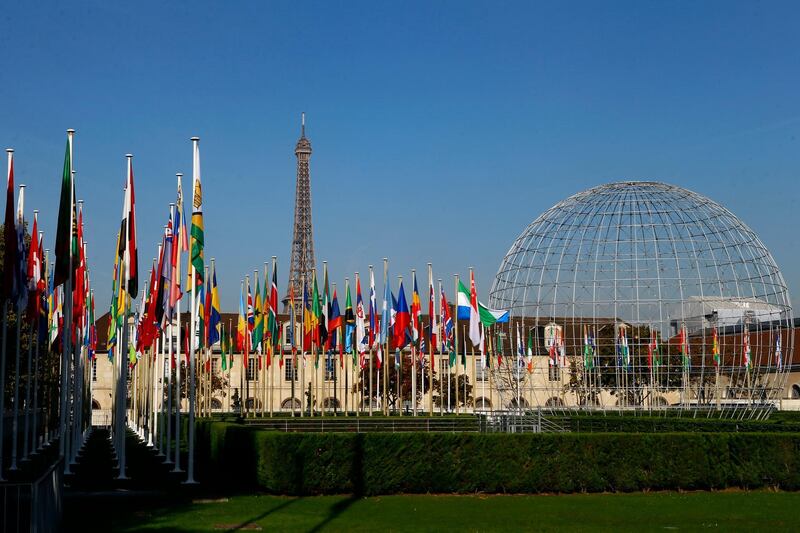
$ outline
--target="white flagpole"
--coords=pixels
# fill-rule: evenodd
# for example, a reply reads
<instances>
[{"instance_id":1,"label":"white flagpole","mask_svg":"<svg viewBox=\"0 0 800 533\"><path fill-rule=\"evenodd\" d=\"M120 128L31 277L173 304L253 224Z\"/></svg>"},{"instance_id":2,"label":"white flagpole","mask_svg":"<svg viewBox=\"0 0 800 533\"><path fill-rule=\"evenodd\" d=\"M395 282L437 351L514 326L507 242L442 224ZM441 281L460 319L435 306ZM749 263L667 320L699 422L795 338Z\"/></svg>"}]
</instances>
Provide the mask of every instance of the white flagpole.
<instances>
[{"instance_id":1,"label":"white flagpole","mask_svg":"<svg viewBox=\"0 0 800 533\"><path fill-rule=\"evenodd\" d=\"M434 352L436 348L433 341L434 331L434 324L438 324L435 316L436 311L435 304L436 296L434 292L432 302L428 302L434 316L429 316L429 323L430 327L428 349L430 362L429 369L429 416L433 416L434 412L433 397L433 369L435 362ZM429 300L433 291L432 263L428 262ZM438 325L437 326L437 334L438 332Z\"/></svg>"},{"instance_id":2,"label":"white flagpole","mask_svg":"<svg viewBox=\"0 0 800 533\"><path fill-rule=\"evenodd\" d=\"M191 271L191 330L190 344L189 395L188 446L188 470L186 484L192 484L196 483L193 476L194 471L195 397L195 374L196 366L195 353L197 346L197 313L196 292L197 284L195 278L197 273L193 263L190 258L189 264ZM194 196L195 181L199 180L199 137L192 137L191 139L193 146L193 183L192 190Z\"/></svg>"},{"instance_id":3,"label":"white flagpole","mask_svg":"<svg viewBox=\"0 0 800 533\"><path fill-rule=\"evenodd\" d=\"M180 422L181 400L181 362L182 341L181 336L182 332L181 327L181 304L182 296L177 300L175 314L176 318L176 322L175 326L169 326L176 330L175 337L175 352L176 370L175 383L176 387L175 394L175 434L174 465L173 472L182 472L180 465ZM178 239L177 264L176 275L179 281L182 274L180 264L182 251L180 247L182 242L180 238ZM182 173L176 173L178 185L178 189L182 191ZM172 354L172 337L170 337L170 357ZM186 224L186 220L181 219L182 226ZM176 205L176 218L178 214L179 207ZM183 211L179 214L183 217Z\"/></svg>"},{"instance_id":4,"label":"white flagpole","mask_svg":"<svg viewBox=\"0 0 800 533\"><path fill-rule=\"evenodd\" d=\"M21 333L21 322L22 310L17 303L16 322L15 376L14 383L12 422L12 444L11 463L8 471L17 471L18 428L19 406L19 384L21 377L20 367ZM19 187L18 207L23 207L24 191L25 185L21 184ZM19 211L16 222L19 228L24 228L24 218ZM27 291L27 286L20 286L17 291ZM6 268L15 268L15 265L6 265ZM19 283L20 279L18 277L15 281Z\"/></svg>"},{"instance_id":5,"label":"white flagpole","mask_svg":"<svg viewBox=\"0 0 800 533\"><path fill-rule=\"evenodd\" d=\"M370 342L369 349L369 395L368 399L369 403L369 416L373 416L373 395L377 401L377 394L374 394L373 389L373 346ZM372 295L375 293L373 279L374 281L373 265L369 265L371 289L370 294L370 299L372 299ZM375 305L373 306L371 301L372 313L377 313L377 295L375 295ZM372 337L375 338L375 334L379 332L372 332ZM376 325L378 323L376 318ZM368 343L370 338L368 337Z\"/></svg>"},{"instance_id":6,"label":"white flagpole","mask_svg":"<svg viewBox=\"0 0 800 533\"><path fill-rule=\"evenodd\" d=\"M73 212L72 206L74 202L74 187L72 170L73 166L73 142L75 130L67 129L70 157L70 206L69 261L68 275L67 280L63 287L64 332L70 332L72 321L72 299L71 295L72 279L72 264L71 229L74 222L72 218ZM63 332L62 337L61 397L60 408L59 439L59 456L64 460L67 450L66 433L67 391L69 379L69 359L71 339L71 335ZM69 474L69 461L65 460L64 473Z\"/></svg>"},{"instance_id":7,"label":"white flagpole","mask_svg":"<svg viewBox=\"0 0 800 533\"><path fill-rule=\"evenodd\" d=\"M118 394L117 399L119 403L118 416L116 423L116 428L118 444L117 456L119 467L118 479L122 480L127 479L125 472L126 466L126 446L127 404L127 381L128 363L127 359L129 349L128 345L129 337L129 313L131 304L128 289L130 273L129 262L124 260L119 264L124 266L124 277L120 276L124 281L119 290L125 290L125 296L123 300L123 316L122 349L119 355L120 367L120 372L118 376ZM132 165L132 154L126 154L127 163L126 186L126 193ZM65 294L65 302L73 300ZM125 212L128 208L127 203L124 208ZM68 339L72 336L65 333ZM123 215L127 218L127 212ZM70 331L65 328L65 332ZM67 317L65 315L65 324ZM71 308L69 314L71 315Z\"/></svg>"},{"instance_id":8,"label":"white flagpole","mask_svg":"<svg viewBox=\"0 0 800 533\"><path fill-rule=\"evenodd\" d=\"M459 277L457 273L455 276L455 288L454 299L455 301L453 317L454 325L454 342L456 359L455 357L455 413L459 415L459 408L458 371L458 327L458 287Z\"/></svg>"},{"instance_id":9,"label":"white flagpole","mask_svg":"<svg viewBox=\"0 0 800 533\"><path fill-rule=\"evenodd\" d=\"M411 398L413 409L413 416L417 416L416 376L417 365L416 360L418 355L416 346L415 345L416 340L412 339L411 355L412 361L412 398ZM412 269L412 277L416 282L416 273L415 269ZM412 327L414 327L415 321L419 318L418 317L412 317ZM412 287L412 307L413 305L413 295L414 287ZM420 336L420 331L417 329L418 340ZM419 323L415 326L419 328ZM401 366L402 368L402 361Z\"/></svg>"}]
</instances>

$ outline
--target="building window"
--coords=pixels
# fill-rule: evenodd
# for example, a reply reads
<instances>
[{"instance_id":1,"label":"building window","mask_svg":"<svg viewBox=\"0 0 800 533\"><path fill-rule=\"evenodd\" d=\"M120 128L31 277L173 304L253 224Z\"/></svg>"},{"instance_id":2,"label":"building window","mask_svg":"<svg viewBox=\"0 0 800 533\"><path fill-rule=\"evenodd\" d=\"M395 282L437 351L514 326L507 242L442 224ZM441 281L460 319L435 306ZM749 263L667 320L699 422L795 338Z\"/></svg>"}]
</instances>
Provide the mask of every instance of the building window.
<instances>
[{"instance_id":1,"label":"building window","mask_svg":"<svg viewBox=\"0 0 800 533\"><path fill-rule=\"evenodd\" d=\"M325 375L325 381L334 381L336 377L336 354L326 354Z\"/></svg>"},{"instance_id":2,"label":"building window","mask_svg":"<svg viewBox=\"0 0 800 533\"><path fill-rule=\"evenodd\" d=\"M215 358L212 357L211 362L211 373L213 374L217 374L219 369L219 363L220 363L219 359Z\"/></svg>"},{"instance_id":3,"label":"building window","mask_svg":"<svg viewBox=\"0 0 800 533\"><path fill-rule=\"evenodd\" d=\"M246 375L246 381L252 381L255 379L256 369L256 359L252 357L248 360Z\"/></svg>"},{"instance_id":4,"label":"building window","mask_svg":"<svg viewBox=\"0 0 800 533\"><path fill-rule=\"evenodd\" d=\"M298 375L297 368L295 367L293 358L291 354L284 357L284 377L285 381L298 381Z\"/></svg>"},{"instance_id":5,"label":"building window","mask_svg":"<svg viewBox=\"0 0 800 533\"><path fill-rule=\"evenodd\" d=\"M441 375L445 375L449 373L450 373L449 358L450 357L446 356L441 358L440 359L439 363L440 367L440 371Z\"/></svg>"},{"instance_id":6,"label":"building window","mask_svg":"<svg viewBox=\"0 0 800 533\"><path fill-rule=\"evenodd\" d=\"M550 365L548 368L549 372L548 373L548 380L551 381L560 381L560 366Z\"/></svg>"},{"instance_id":7,"label":"building window","mask_svg":"<svg viewBox=\"0 0 800 533\"><path fill-rule=\"evenodd\" d=\"M475 381L484 382L488 380L488 368L483 368L483 364L480 356L475 356Z\"/></svg>"},{"instance_id":8,"label":"building window","mask_svg":"<svg viewBox=\"0 0 800 533\"><path fill-rule=\"evenodd\" d=\"M92 381L95 382L97 381L97 360L95 356L92 360Z\"/></svg>"}]
</instances>

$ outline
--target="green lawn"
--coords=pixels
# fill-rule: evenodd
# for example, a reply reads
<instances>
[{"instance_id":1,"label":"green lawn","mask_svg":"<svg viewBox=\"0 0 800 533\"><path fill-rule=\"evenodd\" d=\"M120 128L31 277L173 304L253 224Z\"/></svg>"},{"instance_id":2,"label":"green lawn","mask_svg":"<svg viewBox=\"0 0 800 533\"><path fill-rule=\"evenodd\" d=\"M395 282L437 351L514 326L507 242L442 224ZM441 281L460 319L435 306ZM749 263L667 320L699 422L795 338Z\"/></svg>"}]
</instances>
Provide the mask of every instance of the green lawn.
<instances>
[{"instance_id":1,"label":"green lawn","mask_svg":"<svg viewBox=\"0 0 800 533\"><path fill-rule=\"evenodd\" d=\"M412 495L359 498L345 496L289 497L260 495L231 497L226 500L197 501L165 505L157 502L133 505L127 500L100 501L93 499L77 506L90 506L84 512L67 504L68 528L85 531L86 524L81 517L89 519L93 526L115 531L209 531L217 530L310 531L507 531L512 530L575 531L717 530L721 531L740 530L798 531L800 516L800 493L757 492L636 493L632 494L543 495L441 496Z\"/></svg>"}]
</instances>

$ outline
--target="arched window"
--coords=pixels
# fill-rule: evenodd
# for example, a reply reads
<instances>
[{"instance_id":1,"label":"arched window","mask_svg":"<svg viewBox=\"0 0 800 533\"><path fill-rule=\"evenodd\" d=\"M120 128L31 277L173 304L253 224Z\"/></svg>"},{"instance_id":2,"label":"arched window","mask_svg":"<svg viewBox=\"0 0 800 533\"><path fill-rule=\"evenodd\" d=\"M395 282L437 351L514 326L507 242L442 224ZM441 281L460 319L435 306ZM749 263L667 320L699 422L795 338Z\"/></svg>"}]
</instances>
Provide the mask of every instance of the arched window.
<instances>
[{"instance_id":1,"label":"arched window","mask_svg":"<svg viewBox=\"0 0 800 533\"><path fill-rule=\"evenodd\" d=\"M563 400L562 402L561 398L555 397L551 397L546 401L545 406L548 407L563 407L564 405Z\"/></svg>"},{"instance_id":2,"label":"arched window","mask_svg":"<svg viewBox=\"0 0 800 533\"><path fill-rule=\"evenodd\" d=\"M94 399L92 399L92 410L100 410L101 408L101 407L98 401Z\"/></svg>"},{"instance_id":3,"label":"arched window","mask_svg":"<svg viewBox=\"0 0 800 533\"><path fill-rule=\"evenodd\" d=\"M796 384L792 385L790 397L793 399L800 399L800 384Z\"/></svg>"},{"instance_id":4,"label":"arched window","mask_svg":"<svg viewBox=\"0 0 800 533\"><path fill-rule=\"evenodd\" d=\"M252 410L255 409L259 409L261 404L260 400L251 397L247 399L245 403L246 409Z\"/></svg>"},{"instance_id":5,"label":"arched window","mask_svg":"<svg viewBox=\"0 0 800 533\"><path fill-rule=\"evenodd\" d=\"M662 396L656 396L652 398L652 406L657 407L665 407L669 405L668 401Z\"/></svg>"},{"instance_id":6,"label":"arched window","mask_svg":"<svg viewBox=\"0 0 800 533\"><path fill-rule=\"evenodd\" d=\"M524 398L520 398L519 405L519 406L523 408L527 408L529 405L526 399ZM508 407L514 409L518 407L517 401L516 397L509 402Z\"/></svg>"},{"instance_id":7,"label":"arched window","mask_svg":"<svg viewBox=\"0 0 800 533\"><path fill-rule=\"evenodd\" d=\"M281 408L287 410L296 409L300 409L301 405L300 401L296 398L285 398L281 404Z\"/></svg>"},{"instance_id":8,"label":"arched window","mask_svg":"<svg viewBox=\"0 0 800 533\"><path fill-rule=\"evenodd\" d=\"M338 399L329 397L324 400L323 404L323 408L327 409L340 408L340 402Z\"/></svg>"},{"instance_id":9,"label":"arched window","mask_svg":"<svg viewBox=\"0 0 800 533\"><path fill-rule=\"evenodd\" d=\"M215 398L211 398L211 409L214 410L221 410L223 406L222 407L222 403L219 399Z\"/></svg>"},{"instance_id":10,"label":"arched window","mask_svg":"<svg viewBox=\"0 0 800 533\"><path fill-rule=\"evenodd\" d=\"M488 410L492 408L491 402L489 399L482 397L476 399L475 404L475 409L482 410Z\"/></svg>"}]
</instances>

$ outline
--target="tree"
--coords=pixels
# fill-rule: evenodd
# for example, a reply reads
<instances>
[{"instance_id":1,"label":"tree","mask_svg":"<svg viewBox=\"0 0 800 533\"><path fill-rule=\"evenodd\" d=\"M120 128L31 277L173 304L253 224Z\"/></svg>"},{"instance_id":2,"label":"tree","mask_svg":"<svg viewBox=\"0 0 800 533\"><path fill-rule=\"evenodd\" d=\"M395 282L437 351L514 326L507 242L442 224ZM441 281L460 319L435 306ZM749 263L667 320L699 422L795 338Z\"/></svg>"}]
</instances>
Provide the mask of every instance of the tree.
<instances>
[{"instance_id":1,"label":"tree","mask_svg":"<svg viewBox=\"0 0 800 533\"><path fill-rule=\"evenodd\" d=\"M449 409L453 409L457 407L472 407L474 402L473 393L473 386L469 383L469 378L466 374L460 373L456 379L455 376L443 376L441 381L436 379L434 381L434 390L439 393L435 400L437 407L443 404ZM458 401L456 404L456 389L458 389Z\"/></svg>"},{"instance_id":2,"label":"tree","mask_svg":"<svg viewBox=\"0 0 800 533\"><path fill-rule=\"evenodd\" d=\"M413 388L412 376L414 369L414 364L410 353L403 353L401 369L397 368L394 356L384 359L384 365L388 365L388 387L386 387L388 404L393 409L400 408L399 398L404 402L412 402ZM359 381L356 385L356 391L360 391L365 399L372 399L374 403L379 399L378 394L383 395L383 368L379 369L374 365L372 371L371 390L370 386L369 367L363 370ZM419 405L423 398L423 389L427 393L431 387L429 358L424 361L417 360L416 367L416 401ZM436 373L434 368L434 391L436 391Z\"/></svg>"}]
</instances>

